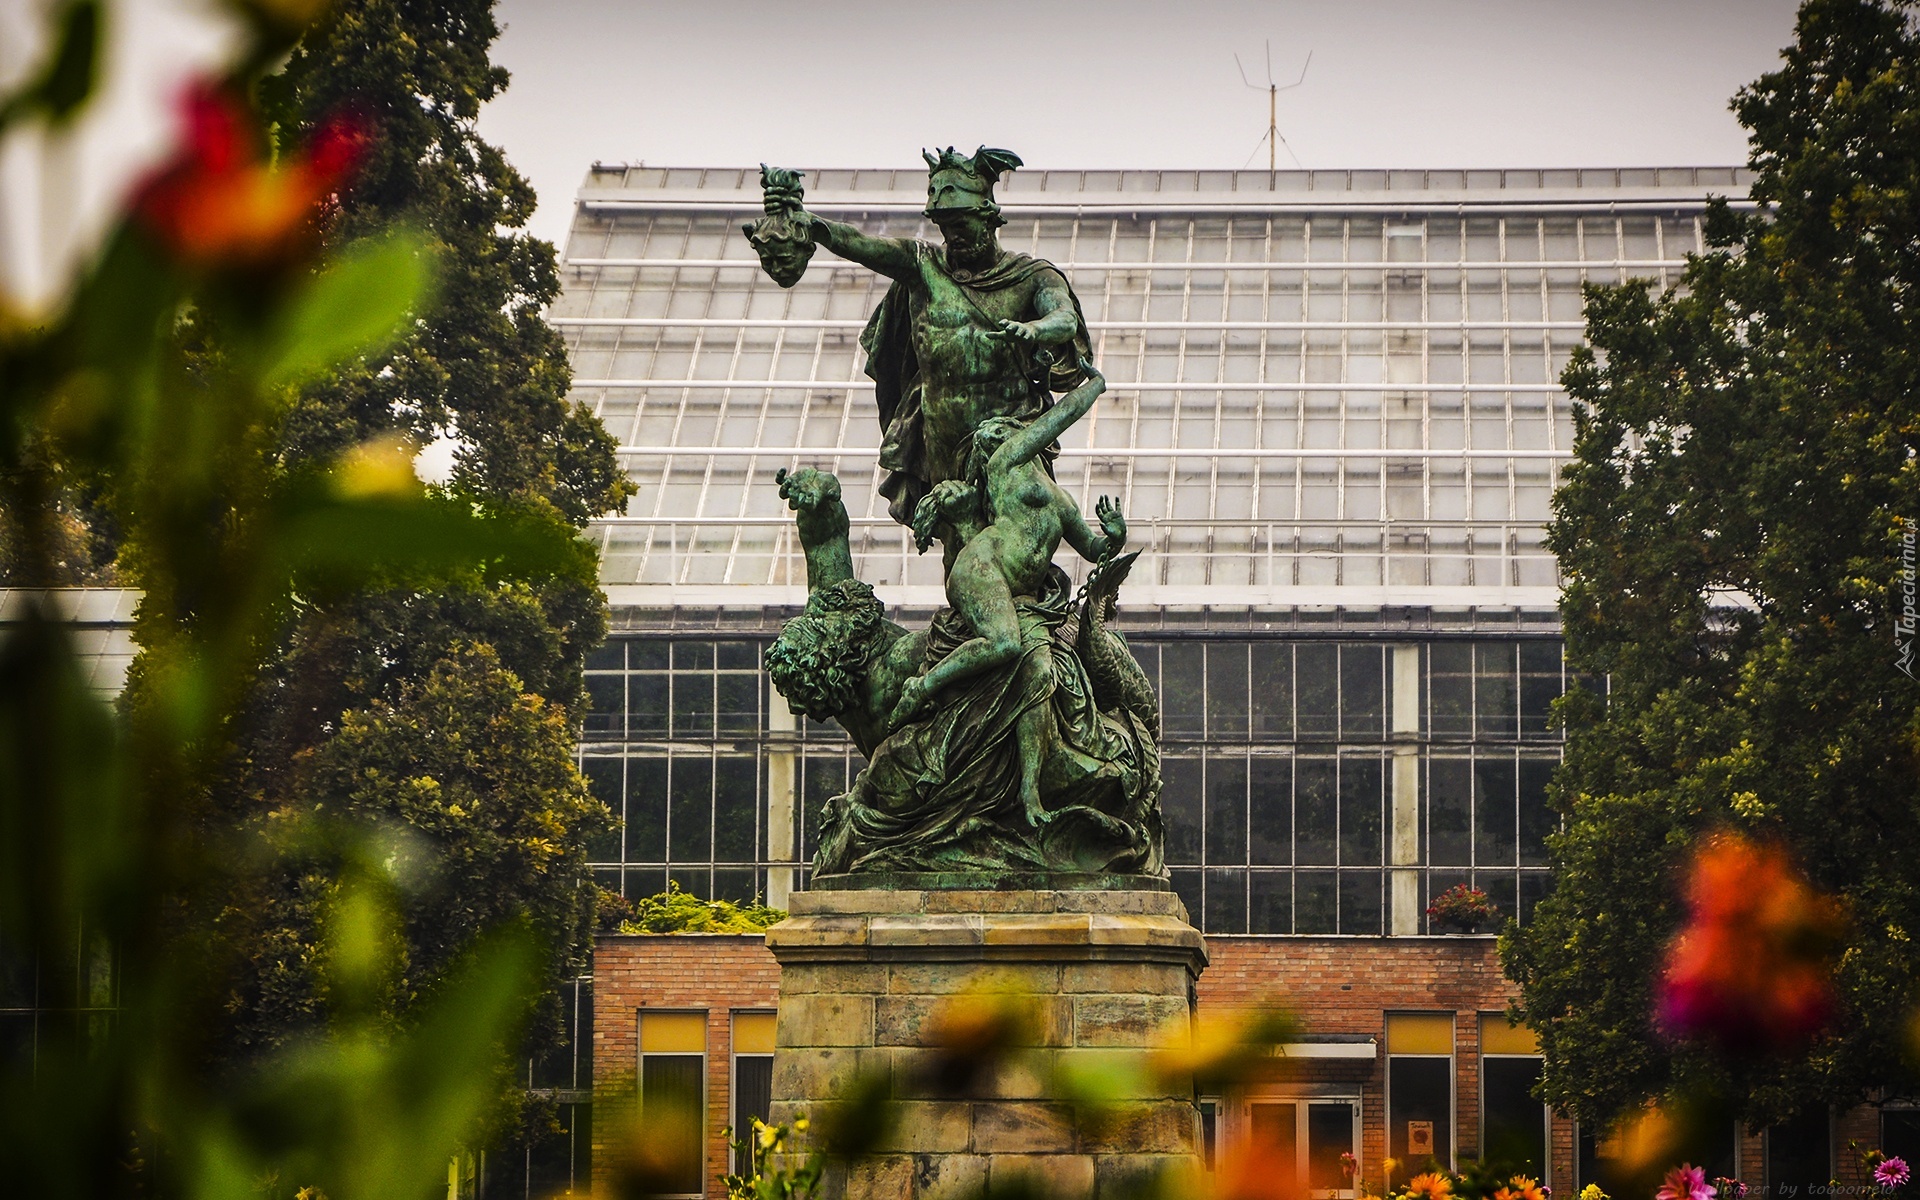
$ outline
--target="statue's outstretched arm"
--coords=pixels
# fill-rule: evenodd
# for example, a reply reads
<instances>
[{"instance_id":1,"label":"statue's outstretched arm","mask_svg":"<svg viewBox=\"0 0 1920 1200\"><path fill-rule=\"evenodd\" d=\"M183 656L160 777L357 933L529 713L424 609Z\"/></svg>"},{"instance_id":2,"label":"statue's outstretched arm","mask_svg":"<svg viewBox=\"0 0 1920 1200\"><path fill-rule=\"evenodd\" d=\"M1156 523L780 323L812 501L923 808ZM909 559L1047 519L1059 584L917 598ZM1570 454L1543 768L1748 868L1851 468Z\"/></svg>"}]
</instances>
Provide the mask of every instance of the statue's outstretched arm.
<instances>
[{"instance_id":1,"label":"statue's outstretched arm","mask_svg":"<svg viewBox=\"0 0 1920 1200\"><path fill-rule=\"evenodd\" d=\"M796 514L796 526L806 560L809 593L815 592L854 578L849 541L849 518L841 498L840 482L834 475L811 468L801 468L791 472L782 469L775 474L780 494Z\"/></svg>"},{"instance_id":2,"label":"statue's outstretched arm","mask_svg":"<svg viewBox=\"0 0 1920 1200\"><path fill-rule=\"evenodd\" d=\"M912 240L874 237L849 224L829 220L808 213L813 240L818 244L826 246L840 256L893 279L910 277L915 268L915 248Z\"/></svg>"}]
</instances>

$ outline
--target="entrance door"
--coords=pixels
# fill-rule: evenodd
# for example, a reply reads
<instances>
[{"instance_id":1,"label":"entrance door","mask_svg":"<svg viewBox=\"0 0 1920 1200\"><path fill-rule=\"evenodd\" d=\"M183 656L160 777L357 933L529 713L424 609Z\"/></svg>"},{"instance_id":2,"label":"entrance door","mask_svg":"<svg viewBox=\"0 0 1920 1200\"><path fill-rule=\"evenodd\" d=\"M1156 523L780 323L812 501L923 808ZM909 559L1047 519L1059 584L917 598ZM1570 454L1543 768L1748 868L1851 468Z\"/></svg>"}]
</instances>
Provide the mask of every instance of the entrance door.
<instances>
[{"instance_id":1,"label":"entrance door","mask_svg":"<svg viewBox=\"0 0 1920 1200\"><path fill-rule=\"evenodd\" d=\"M1323 1200L1341 1200L1358 1195L1343 1169L1342 1155L1358 1157L1360 1106L1358 1098L1338 1097L1256 1096L1244 1100L1236 1133L1284 1174L1276 1182L1275 1194L1300 1194L1300 1183L1304 1179L1306 1195Z\"/></svg>"}]
</instances>

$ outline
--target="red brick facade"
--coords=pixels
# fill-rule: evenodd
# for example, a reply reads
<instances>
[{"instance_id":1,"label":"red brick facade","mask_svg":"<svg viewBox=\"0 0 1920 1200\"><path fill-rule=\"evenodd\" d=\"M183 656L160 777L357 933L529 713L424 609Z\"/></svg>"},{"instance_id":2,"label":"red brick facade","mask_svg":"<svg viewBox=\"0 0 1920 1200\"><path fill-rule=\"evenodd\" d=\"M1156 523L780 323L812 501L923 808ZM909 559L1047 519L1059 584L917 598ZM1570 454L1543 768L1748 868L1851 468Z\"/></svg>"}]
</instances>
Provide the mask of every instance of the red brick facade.
<instances>
[{"instance_id":1,"label":"red brick facade","mask_svg":"<svg viewBox=\"0 0 1920 1200\"><path fill-rule=\"evenodd\" d=\"M1265 1006L1280 1006L1298 1015L1307 1034L1363 1034L1377 1039L1382 1050L1371 1060L1307 1060L1289 1068L1289 1081L1357 1084L1362 1102L1362 1159L1371 1174L1387 1154L1385 1020L1389 1012L1445 1012L1454 1014L1455 1114L1456 1160L1476 1158L1479 1152L1479 1014L1503 1012L1516 991L1501 973L1494 937L1322 938L1208 937L1211 963L1199 981L1199 1013ZM1563 1192L1573 1178L1575 1145L1573 1122L1555 1118L1550 1125L1550 1183Z\"/></svg>"},{"instance_id":2,"label":"red brick facade","mask_svg":"<svg viewBox=\"0 0 1920 1200\"><path fill-rule=\"evenodd\" d=\"M1392 1011L1454 1014L1455 1118L1456 1159L1465 1161L1479 1154L1479 1014L1502 1012L1515 991L1500 972L1494 938L1487 937L1363 938L1334 937L1207 937L1211 961L1198 986L1200 1016L1268 1005L1282 1006L1299 1016L1307 1033L1368 1035L1380 1041L1380 1052L1371 1059L1297 1060L1287 1071L1289 1084L1344 1084L1361 1095L1362 1158L1372 1179L1386 1151L1385 1018ZM729 1038L733 1011L773 1009L778 997L778 967L760 936L603 936L595 947L593 1056L596 1087L604 1096L632 1088L638 1053L638 1015L643 1009L705 1010L707 1017L707 1178L712 1181L730 1166L722 1131L730 1121ZM1857 1188L1868 1182L1849 1141L1863 1149L1878 1145L1877 1109L1866 1107L1835 1115L1833 1164L1840 1183ZM1556 1117L1550 1122L1550 1182L1562 1200L1572 1200L1576 1149L1573 1122ZM604 1185L622 1116L615 1105L596 1104L593 1157L596 1185ZM1739 1171L1756 1188L1761 1180L1765 1139L1755 1132L1739 1139ZM709 1196L724 1196L716 1181L710 1182Z\"/></svg>"},{"instance_id":3,"label":"red brick facade","mask_svg":"<svg viewBox=\"0 0 1920 1200\"><path fill-rule=\"evenodd\" d=\"M1484 937L1422 938L1300 938L1208 937L1211 962L1198 984L1201 1015L1276 1004L1295 1012L1311 1034L1363 1034L1379 1039L1383 1050L1371 1060L1301 1060L1287 1072L1290 1082L1356 1085L1362 1100L1362 1160L1376 1165L1384 1155L1386 1139L1384 1025L1388 1011L1455 1013L1456 1129L1458 1157L1471 1158L1478 1152L1478 1013L1503 1011L1513 991L1499 971L1494 939ZM645 1008L706 1011L708 1024L707 1102L708 1179L716 1177L729 1163L722 1131L729 1121L728 1038L732 1011L774 1007L778 991L778 968L760 936L603 936L596 947L594 1047L596 1082L605 1086L630 1080L637 1061L638 1012ZM1555 1119L1552 1126L1552 1182L1562 1187L1573 1178L1572 1123ZM595 1116L595 1176L603 1176L617 1112Z\"/></svg>"},{"instance_id":4,"label":"red brick facade","mask_svg":"<svg viewBox=\"0 0 1920 1200\"><path fill-rule=\"evenodd\" d=\"M706 1176L711 1197L724 1197L716 1178L731 1167L723 1131L730 1123L730 1027L733 1010L775 1008L780 970L761 935L695 935L605 936L597 940L594 958L593 1056L596 1094L606 1095L633 1088L638 1059L639 1013L646 1009L707 1011ZM605 1187L618 1140L626 1133L621 1124L631 1115L603 1102L595 1106L592 1155L596 1195Z\"/></svg>"}]
</instances>

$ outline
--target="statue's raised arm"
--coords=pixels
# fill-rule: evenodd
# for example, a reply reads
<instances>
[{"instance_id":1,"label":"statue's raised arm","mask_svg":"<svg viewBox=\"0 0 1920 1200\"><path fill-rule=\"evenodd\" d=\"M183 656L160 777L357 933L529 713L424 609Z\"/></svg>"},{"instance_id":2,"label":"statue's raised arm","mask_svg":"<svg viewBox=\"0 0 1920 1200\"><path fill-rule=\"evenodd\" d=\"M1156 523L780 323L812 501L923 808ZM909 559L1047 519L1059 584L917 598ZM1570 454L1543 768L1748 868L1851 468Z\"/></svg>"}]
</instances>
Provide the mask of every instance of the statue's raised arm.
<instances>
[{"instance_id":1,"label":"statue's raised arm","mask_svg":"<svg viewBox=\"0 0 1920 1200\"><path fill-rule=\"evenodd\" d=\"M894 282L862 335L881 425L881 489L894 520L909 526L920 501L942 481L963 478L974 430L995 416L1031 421L1052 406L1054 394L1069 391L1085 379L1078 365L1092 353L1081 308L1064 275L1049 262L1002 248L997 231L1006 221L994 196L995 183L1022 163L1011 151L982 147L969 156L948 148L937 154L922 152L930 172L925 216L940 230L941 242L875 236L806 210L798 173L763 167L764 216L746 229L769 274L785 286L798 279L815 244L886 276Z\"/></svg>"}]
</instances>

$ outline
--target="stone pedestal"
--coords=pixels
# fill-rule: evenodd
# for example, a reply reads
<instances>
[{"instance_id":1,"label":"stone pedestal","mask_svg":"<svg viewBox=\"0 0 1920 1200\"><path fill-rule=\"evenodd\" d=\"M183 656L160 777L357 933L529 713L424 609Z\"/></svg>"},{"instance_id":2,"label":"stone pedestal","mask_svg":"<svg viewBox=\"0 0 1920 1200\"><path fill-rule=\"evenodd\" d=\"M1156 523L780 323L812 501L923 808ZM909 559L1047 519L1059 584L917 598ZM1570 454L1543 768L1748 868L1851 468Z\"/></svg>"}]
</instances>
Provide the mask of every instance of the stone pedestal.
<instances>
[{"instance_id":1,"label":"stone pedestal","mask_svg":"<svg viewBox=\"0 0 1920 1200\"><path fill-rule=\"evenodd\" d=\"M773 1091L775 1121L804 1113L829 1116L858 1080L887 1082L897 1119L875 1154L833 1169L825 1189L834 1197L918 1200L964 1195L1026 1175L1042 1194L1066 1199L1136 1193L1143 1174L1195 1166L1199 1122L1190 1082L1143 1070L1152 1049L1184 1046L1189 1036L1195 982L1206 961L1205 945L1172 892L1161 890L900 890L814 890L791 897L791 918L768 931L767 943L782 968ZM1031 1046L958 1088L937 1081L943 1017L985 995L1019 994ZM1129 1082L1121 1105L1104 1109L1071 1103L1063 1079L1090 1068Z\"/></svg>"}]
</instances>

